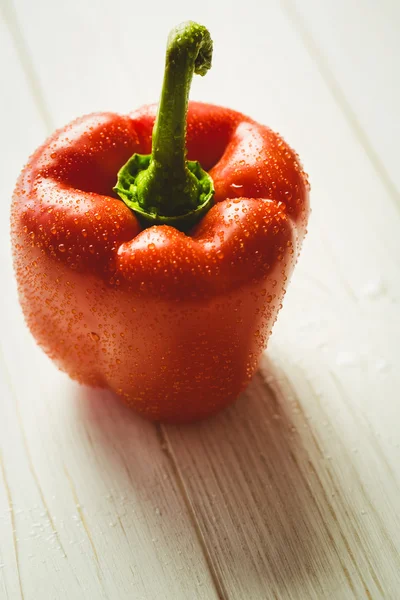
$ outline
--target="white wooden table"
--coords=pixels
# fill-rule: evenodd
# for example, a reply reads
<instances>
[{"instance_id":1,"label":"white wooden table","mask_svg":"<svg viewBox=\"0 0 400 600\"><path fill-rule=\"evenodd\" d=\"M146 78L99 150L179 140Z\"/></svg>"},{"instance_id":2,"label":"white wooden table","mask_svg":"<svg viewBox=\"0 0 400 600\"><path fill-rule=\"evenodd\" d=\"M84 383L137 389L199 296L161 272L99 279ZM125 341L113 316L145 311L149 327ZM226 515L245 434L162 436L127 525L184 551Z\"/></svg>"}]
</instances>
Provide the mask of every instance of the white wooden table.
<instances>
[{"instance_id":1,"label":"white wooden table","mask_svg":"<svg viewBox=\"0 0 400 600\"><path fill-rule=\"evenodd\" d=\"M106 599L126 600L400 599L400 68L400 3L396 0L245 0L144 2L131 0L1 0L0 180L2 196L0 226L1 278L0 449L0 600ZM172 26L189 18L206 23L215 41L214 65L207 77L194 80L191 97L239 109L281 132L300 154L311 179L313 212L303 252L264 360L250 387L234 406L212 420L190 427L162 427L145 422L119 404L111 394L79 387L58 371L38 349L24 325L12 272L8 226L10 198L17 174L30 153L55 128L84 113L100 110L128 111L158 98L167 32Z\"/></svg>"}]
</instances>

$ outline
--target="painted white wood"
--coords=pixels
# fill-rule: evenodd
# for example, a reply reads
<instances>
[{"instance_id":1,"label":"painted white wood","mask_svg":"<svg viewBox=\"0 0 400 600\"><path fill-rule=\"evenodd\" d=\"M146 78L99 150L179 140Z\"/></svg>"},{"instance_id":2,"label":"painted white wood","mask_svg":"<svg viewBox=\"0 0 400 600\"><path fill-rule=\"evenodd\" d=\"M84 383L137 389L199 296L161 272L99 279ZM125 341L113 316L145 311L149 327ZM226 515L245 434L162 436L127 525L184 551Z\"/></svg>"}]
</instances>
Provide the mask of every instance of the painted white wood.
<instances>
[{"instance_id":1,"label":"painted white wood","mask_svg":"<svg viewBox=\"0 0 400 600\"><path fill-rule=\"evenodd\" d=\"M389 466L380 454L378 441L363 429L363 422L333 378L324 377L324 397L319 398L315 389L293 365L288 364L291 380L272 363L265 361L246 394L230 409L213 420L196 428L168 428L167 435L198 518L217 565L217 573L227 598L291 598L395 598L398 589L400 562L397 531L400 522L396 513L399 490L398 479L394 480Z\"/></svg>"},{"instance_id":2,"label":"painted white wood","mask_svg":"<svg viewBox=\"0 0 400 600\"><path fill-rule=\"evenodd\" d=\"M378 3L374 0L353 1L343 0L282 0L295 27L299 33L344 112L356 131L361 143L367 149L372 165L386 182L387 188L400 204L400 175L398 165L398 150L397 141L400 135L400 120L399 116L400 96L399 42L400 20L400 3L396 0L383 0Z\"/></svg>"},{"instance_id":3,"label":"painted white wood","mask_svg":"<svg viewBox=\"0 0 400 600\"><path fill-rule=\"evenodd\" d=\"M392 84L383 49L371 68L371 47L362 52L348 37L355 30L362 48L369 27L358 22L359 2L317 3L240 2L200 3L190 7L182 1L149 3L77 1L61 2L15 0L15 12L5 4L9 28L2 26L7 88L2 98L2 138L8 141L2 183L3 198L8 199L20 165L49 129L83 113L103 109L126 111L158 98L167 29L186 18L198 19L209 26L215 41L215 60L209 75L194 81L192 98L233 106L276 128L296 147L311 175L313 211L308 238L271 341L267 358L245 395L226 413L197 426L156 428L132 416L107 394L83 390L58 373L39 351L22 324L12 279L7 233L7 201L2 205L1 266L7 285L0 301L3 360L0 375L1 410L0 565L0 596L17 598L21 584L25 598L152 598L295 599L398 598L400 587L400 476L399 237L400 216L390 182L373 157L394 177L391 138L378 132L391 130L397 109L385 91ZM370 4L370 17L382 25L398 9L389 3ZM369 67L381 83L374 97L363 98ZM328 57L337 87L332 87L321 64L321 56ZM329 19L340 25L344 51L339 52ZM345 55L360 68L351 82ZM375 106L383 98L391 109L379 114ZM361 121L349 119L347 104ZM312 45L300 26L316 37ZM388 28L389 47L398 48ZM340 6L348 6L346 26Z\"/></svg>"}]
</instances>

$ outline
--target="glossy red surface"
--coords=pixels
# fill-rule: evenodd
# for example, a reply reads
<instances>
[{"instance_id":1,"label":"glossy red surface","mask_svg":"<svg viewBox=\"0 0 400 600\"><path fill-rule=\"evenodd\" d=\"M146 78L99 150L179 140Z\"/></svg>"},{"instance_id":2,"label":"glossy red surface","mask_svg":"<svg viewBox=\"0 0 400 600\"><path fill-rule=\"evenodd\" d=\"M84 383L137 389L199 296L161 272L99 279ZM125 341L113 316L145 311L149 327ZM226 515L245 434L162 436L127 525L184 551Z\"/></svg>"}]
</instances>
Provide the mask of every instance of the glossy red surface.
<instances>
[{"instance_id":1,"label":"glossy red surface","mask_svg":"<svg viewBox=\"0 0 400 600\"><path fill-rule=\"evenodd\" d=\"M187 138L188 158L198 160L214 179L216 204L188 235L167 226L156 226L143 230L134 215L112 191L118 170L134 152L150 153L155 106L146 107L127 117L109 113L84 116L53 135L32 157L22 172L14 194L11 219L14 262L21 304L28 326L38 342L63 371L82 383L110 388L146 417L168 421L186 421L204 417L232 402L253 376L277 315L306 230L309 211L307 178L294 152L277 134L236 112L207 104L189 103Z\"/></svg>"}]
</instances>

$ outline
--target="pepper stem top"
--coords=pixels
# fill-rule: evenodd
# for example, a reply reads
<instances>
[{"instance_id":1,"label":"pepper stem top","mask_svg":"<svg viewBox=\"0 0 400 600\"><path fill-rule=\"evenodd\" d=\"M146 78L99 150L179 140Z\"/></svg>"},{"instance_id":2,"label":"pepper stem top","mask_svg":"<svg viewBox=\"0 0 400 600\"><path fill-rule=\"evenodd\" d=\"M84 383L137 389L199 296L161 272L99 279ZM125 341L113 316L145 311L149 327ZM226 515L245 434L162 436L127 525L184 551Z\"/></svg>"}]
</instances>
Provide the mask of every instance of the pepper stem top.
<instances>
[{"instance_id":1,"label":"pepper stem top","mask_svg":"<svg viewBox=\"0 0 400 600\"><path fill-rule=\"evenodd\" d=\"M152 155L134 154L119 171L117 184L114 189L125 203L133 210L146 226L157 224L168 224L182 230L187 230L193 225L211 208L214 191L212 179L201 167L197 161L186 161L186 124L189 94L193 73L203 75L211 68L212 42L208 30L202 25L190 21L180 25L171 31L167 44L164 78L158 110L152 136Z\"/></svg>"}]
</instances>

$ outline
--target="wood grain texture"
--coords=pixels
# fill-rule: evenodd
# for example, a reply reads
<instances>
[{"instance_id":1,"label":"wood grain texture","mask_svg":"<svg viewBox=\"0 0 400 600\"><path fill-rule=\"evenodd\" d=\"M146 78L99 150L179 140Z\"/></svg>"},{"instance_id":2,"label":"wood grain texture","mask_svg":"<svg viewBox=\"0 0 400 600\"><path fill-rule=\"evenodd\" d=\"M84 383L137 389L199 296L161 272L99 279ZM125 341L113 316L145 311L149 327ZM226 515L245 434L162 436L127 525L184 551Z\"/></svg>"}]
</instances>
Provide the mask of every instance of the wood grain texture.
<instances>
[{"instance_id":1,"label":"wood grain texture","mask_svg":"<svg viewBox=\"0 0 400 600\"><path fill-rule=\"evenodd\" d=\"M246 394L235 406L204 426L193 428L168 428L167 435L172 448L177 448L179 453L175 456L205 535L215 557L225 557L218 570L228 598L319 598L330 592L340 598L369 597L395 597L396 586L388 587L386 582L395 581L400 567L396 539L389 527L391 523L398 525L395 503L398 488L395 484L384 515L380 515L371 499L376 483L362 467L367 465L357 465L324 406L306 402L300 403L299 398L284 374L269 362L265 361ZM367 446L361 433L353 443ZM382 549L376 554L371 547L371 539Z\"/></svg>"},{"instance_id":2,"label":"wood grain texture","mask_svg":"<svg viewBox=\"0 0 400 600\"><path fill-rule=\"evenodd\" d=\"M209 3L189 7L181 0L136 5L127 0L110 3L74 0L67 2L3 0L0 45L5 86L1 97L0 128L8 150L2 155L0 259L4 291L0 296L0 599L204 599L242 600L398 599L400 595L400 393L400 313L400 227L395 130L399 117L395 58L399 51L397 4L368 2L363 19L359 19L360 3L283 0ZM83 113L103 109L126 111L158 98L167 29L188 17L208 24L215 41L214 69L194 82L192 97L239 109L279 130L298 151L311 175L313 210L308 237L265 359L247 391L232 408L209 421L189 427L156 427L136 418L107 393L79 388L56 370L35 345L22 322L12 274L8 236L8 201L20 166L51 129Z\"/></svg>"},{"instance_id":3,"label":"wood grain texture","mask_svg":"<svg viewBox=\"0 0 400 600\"><path fill-rule=\"evenodd\" d=\"M400 102L400 79L398 42L400 18L400 4L394 0L385 0L379 3L379 8L373 0L347 2L346 0L320 2L313 0L302 2L298 0L282 0L302 38L332 91L370 158L371 162L391 194L400 202L400 178L398 166L396 141L400 134L399 106Z\"/></svg>"}]
</instances>

